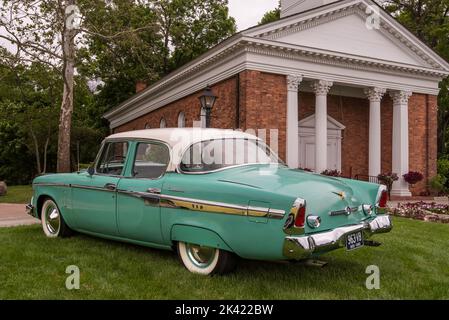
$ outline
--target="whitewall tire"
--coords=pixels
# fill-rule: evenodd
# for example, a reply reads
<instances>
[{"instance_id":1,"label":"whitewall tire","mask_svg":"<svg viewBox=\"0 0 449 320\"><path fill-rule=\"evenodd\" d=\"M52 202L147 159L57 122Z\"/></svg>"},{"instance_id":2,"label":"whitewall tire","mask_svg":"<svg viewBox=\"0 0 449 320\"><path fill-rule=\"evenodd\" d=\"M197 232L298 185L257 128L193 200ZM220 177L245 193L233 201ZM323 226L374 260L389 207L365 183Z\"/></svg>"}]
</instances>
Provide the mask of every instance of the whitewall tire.
<instances>
[{"instance_id":1,"label":"whitewall tire","mask_svg":"<svg viewBox=\"0 0 449 320\"><path fill-rule=\"evenodd\" d=\"M234 270L236 263L236 257L231 253L220 249L201 246L183 242L178 242L177 247L178 255L181 261L186 268L188 270L193 273L203 275L224 274Z\"/></svg>"},{"instance_id":2,"label":"whitewall tire","mask_svg":"<svg viewBox=\"0 0 449 320\"><path fill-rule=\"evenodd\" d=\"M72 232L66 224L56 203L52 199L48 199L43 203L40 215L42 227L45 235L49 238L65 237L70 236Z\"/></svg>"}]
</instances>

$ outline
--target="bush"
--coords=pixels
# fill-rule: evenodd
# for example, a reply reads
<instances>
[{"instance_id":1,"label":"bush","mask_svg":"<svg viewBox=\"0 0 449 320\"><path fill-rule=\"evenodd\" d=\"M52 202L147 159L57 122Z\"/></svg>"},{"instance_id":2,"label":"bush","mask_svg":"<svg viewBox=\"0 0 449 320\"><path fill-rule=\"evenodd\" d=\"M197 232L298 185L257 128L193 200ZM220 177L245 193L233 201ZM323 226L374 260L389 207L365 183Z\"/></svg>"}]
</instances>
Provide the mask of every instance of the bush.
<instances>
[{"instance_id":1,"label":"bush","mask_svg":"<svg viewBox=\"0 0 449 320\"><path fill-rule=\"evenodd\" d=\"M342 173L337 170L326 170L321 173L321 175L323 175L333 177L341 177L342 175Z\"/></svg>"},{"instance_id":2,"label":"bush","mask_svg":"<svg viewBox=\"0 0 449 320\"><path fill-rule=\"evenodd\" d=\"M443 176L440 174L439 174L429 180L429 185L431 190L439 195L439 194L443 194L447 192L447 186L446 188L447 178Z\"/></svg>"}]
</instances>

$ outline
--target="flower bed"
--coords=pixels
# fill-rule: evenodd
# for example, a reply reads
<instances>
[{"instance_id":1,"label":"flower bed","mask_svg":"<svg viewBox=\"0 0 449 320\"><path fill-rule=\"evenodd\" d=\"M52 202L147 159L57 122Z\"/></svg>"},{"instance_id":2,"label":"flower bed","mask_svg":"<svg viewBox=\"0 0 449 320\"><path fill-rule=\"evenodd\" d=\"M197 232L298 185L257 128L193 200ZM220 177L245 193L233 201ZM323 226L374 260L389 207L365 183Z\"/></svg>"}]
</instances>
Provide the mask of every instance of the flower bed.
<instances>
[{"instance_id":1,"label":"flower bed","mask_svg":"<svg viewBox=\"0 0 449 320\"><path fill-rule=\"evenodd\" d=\"M444 223L449 224L449 205L443 204L438 204L434 202L430 203L422 202L417 202L415 203L401 203L395 208L390 208L390 214L396 216L410 218L418 220L436 222Z\"/></svg>"}]
</instances>

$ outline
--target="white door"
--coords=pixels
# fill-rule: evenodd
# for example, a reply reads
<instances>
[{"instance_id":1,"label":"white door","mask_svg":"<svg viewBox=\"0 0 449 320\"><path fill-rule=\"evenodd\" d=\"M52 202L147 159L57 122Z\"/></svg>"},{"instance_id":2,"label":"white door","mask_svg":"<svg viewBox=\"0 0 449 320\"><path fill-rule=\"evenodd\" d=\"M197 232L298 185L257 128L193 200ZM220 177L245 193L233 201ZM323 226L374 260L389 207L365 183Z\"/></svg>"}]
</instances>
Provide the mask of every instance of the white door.
<instances>
[{"instance_id":1,"label":"white door","mask_svg":"<svg viewBox=\"0 0 449 320\"><path fill-rule=\"evenodd\" d=\"M300 140L299 156L300 162L300 167L309 169L314 170L315 168L315 136L309 136L307 137L301 137ZM338 139L329 137L328 139L327 158L327 165L328 169L333 170L339 170L340 172L338 157L339 157L338 148Z\"/></svg>"}]
</instances>

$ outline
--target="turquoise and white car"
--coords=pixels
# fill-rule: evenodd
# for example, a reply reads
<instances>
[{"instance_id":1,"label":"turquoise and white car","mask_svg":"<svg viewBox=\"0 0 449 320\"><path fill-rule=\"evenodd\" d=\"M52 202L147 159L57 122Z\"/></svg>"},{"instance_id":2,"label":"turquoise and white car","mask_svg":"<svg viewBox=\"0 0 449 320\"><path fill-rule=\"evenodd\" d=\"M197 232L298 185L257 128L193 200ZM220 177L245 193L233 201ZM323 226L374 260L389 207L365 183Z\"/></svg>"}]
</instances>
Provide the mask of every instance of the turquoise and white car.
<instances>
[{"instance_id":1,"label":"turquoise and white car","mask_svg":"<svg viewBox=\"0 0 449 320\"><path fill-rule=\"evenodd\" d=\"M37 177L33 182L34 196L27 212L41 220L45 235L52 238L69 236L74 231L104 238L156 248L177 251L181 261L189 271L206 275L227 273L235 267L237 258L264 260L299 260L317 256L341 247L351 250L376 243L368 241L374 234L389 232L392 228L390 217L384 213L387 202L387 191L384 186L347 179L329 177L289 168L256 136L236 131L212 129L156 129L115 134L105 139L94 165L86 171L67 174L54 174Z\"/></svg>"}]
</instances>

